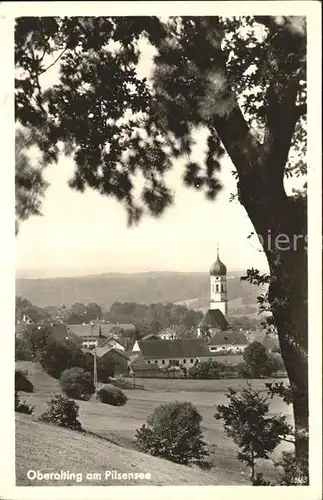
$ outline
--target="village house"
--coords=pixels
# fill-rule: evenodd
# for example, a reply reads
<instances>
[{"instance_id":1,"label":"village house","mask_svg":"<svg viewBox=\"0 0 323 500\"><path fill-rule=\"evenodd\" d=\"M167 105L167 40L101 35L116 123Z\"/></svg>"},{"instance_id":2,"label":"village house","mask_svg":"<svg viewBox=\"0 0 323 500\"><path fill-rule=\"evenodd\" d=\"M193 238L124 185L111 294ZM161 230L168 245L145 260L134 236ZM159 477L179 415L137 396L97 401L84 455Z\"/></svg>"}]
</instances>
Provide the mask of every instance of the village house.
<instances>
[{"instance_id":1,"label":"village house","mask_svg":"<svg viewBox=\"0 0 323 500\"><path fill-rule=\"evenodd\" d=\"M246 348L249 344L248 340L242 331L235 331L230 330L226 331L221 331L217 333L208 341L208 345L210 353L222 353L229 352L233 354L238 354L243 353Z\"/></svg>"},{"instance_id":2,"label":"village house","mask_svg":"<svg viewBox=\"0 0 323 500\"><path fill-rule=\"evenodd\" d=\"M188 368L192 367L196 362L208 360L211 355L208 346L203 339L181 338L183 339L166 340L168 339L150 340L141 340L137 342L141 353L140 359L148 365L154 365L161 367L170 365L173 366L185 366Z\"/></svg>"},{"instance_id":3,"label":"village house","mask_svg":"<svg viewBox=\"0 0 323 500\"><path fill-rule=\"evenodd\" d=\"M149 334L144 336L139 340L143 341L150 340L161 340L161 338L159 335L155 334ZM133 345L132 349L132 353L140 353L139 341L137 340L136 340Z\"/></svg>"},{"instance_id":4,"label":"village house","mask_svg":"<svg viewBox=\"0 0 323 500\"><path fill-rule=\"evenodd\" d=\"M95 323L95 324L89 323L91 324L72 325L68 325L67 330L81 339L83 347L88 348L92 348L97 347L105 343L108 338L112 346L122 350L126 350L122 342L118 337L118 332L127 330L132 332L136 331L134 325L130 324L114 324L110 323L102 324Z\"/></svg>"}]
</instances>

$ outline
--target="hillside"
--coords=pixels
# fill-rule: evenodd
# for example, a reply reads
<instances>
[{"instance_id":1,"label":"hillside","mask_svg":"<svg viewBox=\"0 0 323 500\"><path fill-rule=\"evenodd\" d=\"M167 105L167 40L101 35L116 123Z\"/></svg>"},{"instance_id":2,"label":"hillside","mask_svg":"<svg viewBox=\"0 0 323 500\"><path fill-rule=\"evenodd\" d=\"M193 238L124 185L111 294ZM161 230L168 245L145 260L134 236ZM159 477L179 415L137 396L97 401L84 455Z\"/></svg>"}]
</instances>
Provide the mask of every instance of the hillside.
<instances>
[{"instance_id":1,"label":"hillside","mask_svg":"<svg viewBox=\"0 0 323 500\"><path fill-rule=\"evenodd\" d=\"M89 434L83 434L39 422L33 421L31 417L16 413L16 481L18 486L33 486L44 485L48 486L89 485L103 486L114 485L183 485L187 484L196 485L236 484L225 478L223 472L209 474L141 453L135 450L126 449L108 441ZM58 481L54 479L45 481L32 481L25 476L29 470L39 470L44 473L50 473L62 471L82 474L82 481L68 480ZM105 471L115 471L123 473L151 473L151 479L139 480L132 479L128 480L110 479L105 479ZM89 480L85 477L87 473L102 474L102 479Z\"/></svg>"},{"instance_id":2,"label":"hillside","mask_svg":"<svg viewBox=\"0 0 323 500\"><path fill-rule=\"evenodd\" d=\"M28 279L16 278L16 294L27 299L33 304L42 307L49 305L59 306L64 304L68 306L76 302L90 303L95 302L104 309L108 309L114 301L148 304L160 302L167 302L186 303L190 308L201 309L207 307L209 292L209 277L207 273L174 273L161 272L157 273L115 274L114 273L98 275L44 279ZM228 276L228 301L238 299L239 308L255 307L256 299L260 289L240 280L239 276L243 274L242 270L240 274Z\"/></svg>"}]
</instances>

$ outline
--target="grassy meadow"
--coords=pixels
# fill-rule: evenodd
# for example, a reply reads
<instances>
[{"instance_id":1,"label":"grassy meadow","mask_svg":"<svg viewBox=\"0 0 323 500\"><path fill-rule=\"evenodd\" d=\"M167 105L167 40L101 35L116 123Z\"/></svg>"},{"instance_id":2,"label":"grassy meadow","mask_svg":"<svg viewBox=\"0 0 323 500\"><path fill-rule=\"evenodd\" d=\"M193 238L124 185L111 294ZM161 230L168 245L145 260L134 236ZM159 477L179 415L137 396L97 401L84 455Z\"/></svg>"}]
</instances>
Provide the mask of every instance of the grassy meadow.
<instances>
[{"instance_id":1,"label":"grassy meadow","mask_svg":"<svg viewBox=\"0 0 323 500\"><path fill-rule=\"evenodd\" d=\"M134 434L158 404L174 401L190 401L195 405L203 417L202 426L205 439L209 446L213 469L208 472L195 471L195 474L203 474L199 479L195 475L189 484L209 484L204 477L210 479L212 484L248 484L248 471L236 458L237 448L224 432L222 422L214 420L215 406L228 400L225 395L229 387L240 389L245 385L245 380L231 380L137 379L136 383L145 389L130 389L125 391L129 399L124 407L116 407L99 403L94 397L88 402L79 401L81 423L84 429L93 435L83 435L34 421L45 409L49 396L56 392L60 392L59 383L44 373L40 367L28 362L17 362L15 367L28 370L29 378L34 385L34 393L21 395L22 399L35 407L35 417L18 416L16 439L17 461L17 484L26 484L26 470L31 468L30 460L37 464L42 452L46 458L46 468L51 469L68 467L71 471L75 460L72 456L76 449L80 467L86 470L92 459L90 441L93 440L93 448L103 446L97 457L106 450L109 457L109 447L114 446L116 451L111 464L112 468L122 468L124 462L127 466L128 460L119 458L125 453L129 455L129 464L134 462L130 457L138 454L134 446ZM162 478L157 467L153 484L186 484L187 478L179 473L172 478L167 476L165 467L177 468L173 463L163 461L162 469L166 476ZM292 423L291 408L286 406L278 397L271 402L271 412L276 413L288 414L288 419ZM269 478L277 473L265 461L261 468ZM265 380L255 380L251 382L255 389L261 390L265 388ZM63 445L64 437L67 433L76 448ZM159 459L145 455L141 459L147 461ZM284 444L276 450L276 457L282 449L287 449ZM186 472L193 470L182 466ZM64 459L59 466L61 454ZM46 440L38 437L44 435ZM26 463L26 456L30 457ZM203 482L193 483L199 480Z\"/></svg>"}]
</instances>

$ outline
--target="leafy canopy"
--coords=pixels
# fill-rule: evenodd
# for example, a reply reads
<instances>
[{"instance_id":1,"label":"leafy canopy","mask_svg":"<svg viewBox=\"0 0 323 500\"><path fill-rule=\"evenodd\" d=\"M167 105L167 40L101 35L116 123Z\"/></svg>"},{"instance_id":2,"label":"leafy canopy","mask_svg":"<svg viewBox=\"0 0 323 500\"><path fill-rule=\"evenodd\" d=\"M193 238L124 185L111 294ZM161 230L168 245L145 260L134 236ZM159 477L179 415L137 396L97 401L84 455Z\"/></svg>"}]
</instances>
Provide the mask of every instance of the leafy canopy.
<instances>
[{"instance_id":1,"label":"leafy canopy","mask_svg":"<svg viewBox=\"0 0 323 500\"><path fill-rule=\"evenodd\" d=\"M183 179L187 186L203 189L208 199L213 200L221 188L218 176L221 160L227 151L239 173L240 152L249 159L244 165L259 161L274 163L276 169L288 175L303 175L307 171L304 162L306 98L306 44L304 19L296 17L249 17L234 18L214 17L174 17L163 22L155 17L111 17L17 18L15 31L16 85L16 121L30 132L29 140L39 148L42 154L41 167L58 161L61 148L74 159L76 167L70 186L80 191L90 187L123 203L127 211L129 223L137 222L145 210L157 217L172 203L174 194L164 177L179 158L186 164ZM206 136L205 162L201 166L191 158L195 131L203 129ZM139 67L150 45L154 52L153 69L150 80L140 75ZM46 88L44 77L55 67L59 70L57 82ZM134 191L139 178L142 186L138 197ZM41 195L45 186L39 181ZM39 210L37 203L33 213Z\"/></svg>"}]
</instances>

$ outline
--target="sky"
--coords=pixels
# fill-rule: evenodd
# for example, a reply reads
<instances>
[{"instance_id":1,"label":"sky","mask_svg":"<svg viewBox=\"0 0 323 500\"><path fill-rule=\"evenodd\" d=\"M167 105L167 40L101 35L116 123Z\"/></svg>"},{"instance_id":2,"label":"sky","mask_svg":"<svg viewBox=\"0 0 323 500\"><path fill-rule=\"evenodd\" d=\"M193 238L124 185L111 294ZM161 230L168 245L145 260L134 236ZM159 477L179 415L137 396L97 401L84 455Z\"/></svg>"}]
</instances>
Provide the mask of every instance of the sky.
<instances>
[{"instance_id":1,"label":"sky","mask_svg":"<svg viewBox=\"0 0 323 500\"><path fill-rule=\"evenodd\" d=\"M42 208L43 217L35 216L22 223L16 242L16 264L18 277L44 277L71 276L112 272L176 271L195 272L206 272L216 258L217 243L219 243L221 260L227 265L228 270L245 269L252 266L264 269L267 264L255 238L246 239L253 228L242 206L237 201L229 202L230 193L236 193L236 183L231 173L232 165L229 159L224 160L221 177L224 187L214 202L207 201L202 193L187 188L182 184L183 165L177 164L168 179L175 193L175 203L159 219L145 216L137 226L128 228L125 208L118 202L89 189L80 194L68 187L67 182L73 172L74 166L72 159L62 158L58 164L48 168L46 178L50 183Z\"/></svg>"},{"instance_id":2,"label":"sky","mask_svg":"<svg viewBox=\"0 0 323 500\"><path fill-rule=\"evenodd\" d=\"M229 270L245 270L251 267L267 270L265 255L261 251L256 237L247 239L253 228L243 208L238 201L230 202L230 193L236 193L236 182L232 174L233 166L228 156L223 160L220 178L224 187L214 202L207 201L202 193L186 188L183 184L184 161L176 163L169 176L169 184L175 193L175 204L159 219L146 216L137 227L128 228L126 213L122 205L89 189L84 193L78 193L68 188L67 181L71 178L74 167L73 159L62 156L57 165L48 167L44 175L50 184L42 208L42 217L35 216L22 223L16 242L16 272L19 277L39 278L121 272L167 271L206 272L216 258L218 243L220 248L220 257ZM153 49L141 44L142 55L138 70L140 76L151 76ZM205 147L202 133L196 136L196 144L193 155L196 160L203 160ZM43 75L42 85L45 89L57 80L58 70L57 65Z\"/></svg>"}]
</instances>

